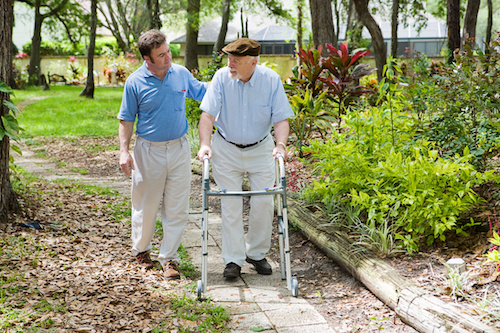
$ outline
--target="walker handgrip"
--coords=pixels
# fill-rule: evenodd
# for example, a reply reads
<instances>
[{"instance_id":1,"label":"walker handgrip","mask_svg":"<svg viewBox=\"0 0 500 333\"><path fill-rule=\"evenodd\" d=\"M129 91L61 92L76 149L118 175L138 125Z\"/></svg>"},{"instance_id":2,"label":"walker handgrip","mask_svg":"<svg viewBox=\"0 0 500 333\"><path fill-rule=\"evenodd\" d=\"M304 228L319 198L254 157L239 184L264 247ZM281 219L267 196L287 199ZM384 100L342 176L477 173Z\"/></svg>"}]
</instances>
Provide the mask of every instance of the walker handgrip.
<instances>
[{"instance_id":1,"label":"walker handgrip","mask_svg":"<svg viewBox=\"0 0 500 333\"><path fill-rule=\"evenodd\" d=\"M204 155L203 160L203 179L208 179L209 177L209 159L208 155Z\"/></svg>"},{"instance_id":2,"label":"walker handgrip","mask_svg":"<svg viewBox=\"0 0 500 333\"><path fill-rule=\"evenodd\" d=\"M280 177L285 177L285 173L284 158L282 154L281 153L277 153L276 156L277 161L278 159L279 171Z\"/></svg>"}]
</instances>

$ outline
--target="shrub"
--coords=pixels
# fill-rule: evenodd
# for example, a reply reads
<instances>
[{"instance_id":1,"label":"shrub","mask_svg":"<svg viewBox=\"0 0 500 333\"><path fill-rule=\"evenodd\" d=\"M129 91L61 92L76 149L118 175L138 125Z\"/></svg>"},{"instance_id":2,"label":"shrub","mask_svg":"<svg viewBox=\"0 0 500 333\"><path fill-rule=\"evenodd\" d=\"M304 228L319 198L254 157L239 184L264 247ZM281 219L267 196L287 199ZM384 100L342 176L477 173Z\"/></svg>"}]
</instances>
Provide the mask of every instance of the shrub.
<instances>
[{"instance_id":1,"label":"shrub","mask_svg":"<svg viewBox=\"0 0 500 333\"><path fill-rule=\"evenodd\" d=\"M422 140L412 143L411 120L398 111L393 111L392 120L389 112L374 107L357 115L352 113L346 117L346 131L336 134L326 142L314 141L306 151L311 153L314 160L313 164L321 173L322 179L314 182L313 187L303 192L308 199L327 203L331 201L342 201L355 207L357 214L363 217L367 224L381 225L388 220L395 225L396 237L405 243L408 253L417 250L422 238L430 245L436 239L445 240L445 232L451 230L462 234L472 223L459 220L459 215L468 210L480 200L472 188L494 177L492 172L482 173L476 171L470 163L472 156L466 148L463 157L456 156L450 159L440 158L432 145ZM391 130L392 125L397 129L398 140L394 140Z\"/></svg>"},{"instance_id":2,"label":"shrub","mask_svg":"<svg viewBox=\"0 0 500 333\"><path fill-rule=\"evenodd\" d=\"M418 113L421 122L417 124L420 137L435 142L440 151L440 156L453 156L461 153L467 146L475 158L471 161L478 170L485 170L489 169L488 160L500 152L500 95L497 88L500 83L500 54L498 48L500 41L500 36L488 49L490 53L487 54L478 49L474 53L469 49L457 55L455 63L447 66L435 64L419 56L412 67L416 69L415 75L407 75L406 80L410 86L407 91L408 109Z\"/></svg>"}]
</instances>

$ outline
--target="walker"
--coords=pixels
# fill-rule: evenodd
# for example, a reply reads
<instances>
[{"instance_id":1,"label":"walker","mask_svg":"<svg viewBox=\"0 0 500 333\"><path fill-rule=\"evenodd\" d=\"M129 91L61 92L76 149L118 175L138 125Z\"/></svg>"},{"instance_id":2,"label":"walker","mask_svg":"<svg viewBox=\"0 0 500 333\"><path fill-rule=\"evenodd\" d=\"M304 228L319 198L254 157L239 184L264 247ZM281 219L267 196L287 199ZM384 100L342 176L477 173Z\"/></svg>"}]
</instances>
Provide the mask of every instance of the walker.
<instances>
[{"instance_id":1,"label":"walker","mask_svg":"<svg viewBox=\"0 0 500 333\"><path fill-rule=\"evenodd\" d=\"M197 288L197 295L199 300L202 300L202 294L207 291L207 259L208 253L207 249L208 239L208 196L241 196L266 195L276 195L276 210L278 222L278 229L280 256L281 280L287 280L287 289L291 291L294 297L298 296L298 283L297 278L291 276L291 265L289 244L286 193L286 180L284 164L284 159L281 154L277 154L276 171L276 178L279 183L276 187L255 191L228 191L224 189L214 190L210 188L209 173L209 159L207 155L203 157L203 171L202 224L202 267L201 280L198 281Z\"/></svg>"}]
</instances>

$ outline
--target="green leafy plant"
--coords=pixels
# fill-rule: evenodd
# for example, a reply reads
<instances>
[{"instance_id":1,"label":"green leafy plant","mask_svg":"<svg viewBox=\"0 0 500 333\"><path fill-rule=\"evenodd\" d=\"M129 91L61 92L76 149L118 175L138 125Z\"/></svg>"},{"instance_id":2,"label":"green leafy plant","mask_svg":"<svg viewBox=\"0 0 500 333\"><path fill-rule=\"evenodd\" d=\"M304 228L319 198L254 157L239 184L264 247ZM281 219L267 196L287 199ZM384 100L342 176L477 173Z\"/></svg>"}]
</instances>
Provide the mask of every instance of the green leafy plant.
<instances>
[{"instance_id":1,"label":"green leafy plant","mask_svg":"<svg viewBox=\"0 0 500 333\"><path fill-rule=\"evenodd\" d=\"M492 263L496 265L496 270L497 274L500 274L500 250L499 252L500 244L500 238L499 234L495 231L492 231L492 236L489 241L493 244L493 245L485 255L487 259L486 263Z\"/></svg>"},{"instance_id":2,"label":"green leafy plant","mask_svg":"<svg viewBox=\"0 0 500 333\"><path fill-rule=\"evenodd\" d=\"M196 299L185 295L181 296L174 294L171 307L171 310L175 311L174 317L180 318L191 321L194 325L189 332L193 330L200 331L222 332L227 331L224 327L225 323L229 320L229 316L222 306L214 306L210 300L200 302ZM179 328L184 332L183 327Z\"/></svg>"},{"instance_id":3,"label":"green leafy plant","mask_svg":"<svg viewBox=\"0 0 500 333\"><path fill-rule=\"evenodd\" d=\"M497 88L500 83L500 53L498 49L500 42L500 37L487 48L489 54L477 49L473 53L467 44L465 51L457 55L455 63L445 66L438 66L427 61L413 67L419 70L419 77L408 76L404 79L410 84L406 94L412 102L415 102L413 110L419 113L421 122L416 124L419 130L419 136L435 143L442 156L453 156L462 152L466 146L475 158L471 162L479 171L490 169L489 162L500 150L500 95Z\"/></svg>"},{"instance_id":4,"label":"green leafy plant","mask_svg":"<svg viewBox=\"0 0 500 333\"><path fill-rule=\"evenodd\" d=\"M323 136L327 129L331 129L334 118L329 110L325 108L324 99L326 94L326 90L315 98L314 98L312 93L306 90L303 98L299 95L295 95L290 98L290 104L295 116L289 120L291 130L296 134L295 147L302 158L303 154L302 148L311 137L313 131L319 132L323 138Z\"/></svg>"},{"instance_id":5,"label":"green leafy plant","mask_svg":"<svg viewBox=\"0 0 500 333\"><path fill-rule=\"evenodd\" d=\"M426 141L411 142L411 122L398 110L394 110L392 115L388 112L374 107L364 112L347 116L345 130L324 142L315 139L305 151L310 153L313 160L312 166L321 171L322 179L314 181L312 188L304 190L304 195L311 201L321 202L325 204L331 201L341 201L352 205L358 214L367 225L381 226L387 220L394 224L395 238L403 242L410 253L416 250L423 239L429 245L437 239L446 240L445 232L452 230L457 233L465 233L466 229L474 224L472 221L461 221L459 216L481 200L473 190L474 186L495 178L492 172L479 173L469 162L473 157L466 149L462 155L446 160L438 156L438 152ZM392 145L391 122L397 129L398 139Z\"/></svg>"},{"instance_id":6,"label":"green leafy plant","mask_svg":"<svg viewBox=\"0 0 500 333\"><path fill-rule=\"evenodd\" d=\"M5 114L1 116L0 137L0 141L4 139L6 136L18 143L20 142L19 132L23 130L19 125L17 118L17 116L19 113L19 109L10 101L6 100L2 100L2 104L9 109L9 113ZM13 94L13 90L7 85L4 82L0 81L0 93ZM10 144L11 149L21 155L22 153L21 149L18 145ZM16 171L15 170L12 164L14 161L13 155L9 155L9 167L12 171Z\"/></svg>"}]
</instances>

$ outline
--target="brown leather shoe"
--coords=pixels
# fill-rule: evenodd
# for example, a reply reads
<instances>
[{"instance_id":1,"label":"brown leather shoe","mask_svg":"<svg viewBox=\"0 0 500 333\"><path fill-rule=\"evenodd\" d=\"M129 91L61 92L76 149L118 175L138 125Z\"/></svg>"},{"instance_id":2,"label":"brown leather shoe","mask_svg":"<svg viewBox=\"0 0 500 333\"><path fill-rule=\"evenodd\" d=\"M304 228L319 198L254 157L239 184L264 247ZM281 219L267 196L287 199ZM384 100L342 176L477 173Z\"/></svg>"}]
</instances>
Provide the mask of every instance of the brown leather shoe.
<instances>
[{"instance_id":1,"label":"brown leather shoe","mask_svg":"<svg viewBox=\"0 0 500 333\"><path fill-rule=\"evenodd\" d=\"M163 267L164 273L165 278L168 280L176 279L180 279L180 271L179 271L177 262L173 261L169 261L165 263Z\"/></svg>"},{"instance_id":2,"label":"brown leather shoe","mask_svg":"<svg viewBox=\"0 0 500 333\"><path fill-rule=\"evenodd\" d=\"M223 275L226 279L234 279L238 277L240 275L241 271L241 267L236 264L232 262L228 264L227 264L224 270Z\"/></svg>"},{"instance_id":3,"label":"brown leather shoe","mask_svg":"<svg viewBox=\"0 0 500 333\"><path fill-rule=\"evenodd\" d=\"M152 269L158 266L161 267L160 261L152 260L151 259L149 255L149 251L145 251L140 253L136 256L137 263L142 267L146 268L147 270Z\"/></svg>"}]
</instances>

